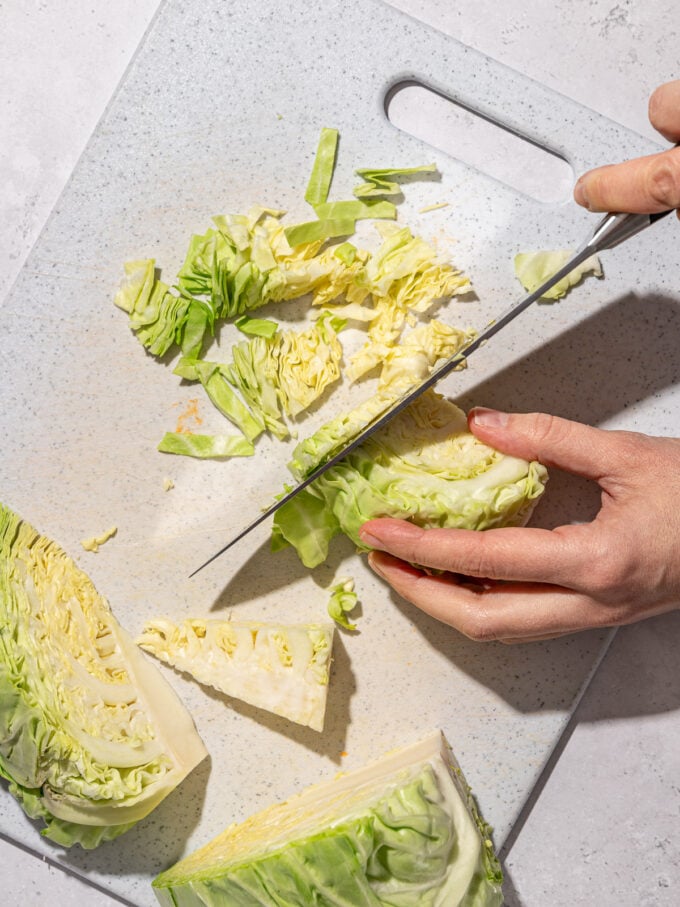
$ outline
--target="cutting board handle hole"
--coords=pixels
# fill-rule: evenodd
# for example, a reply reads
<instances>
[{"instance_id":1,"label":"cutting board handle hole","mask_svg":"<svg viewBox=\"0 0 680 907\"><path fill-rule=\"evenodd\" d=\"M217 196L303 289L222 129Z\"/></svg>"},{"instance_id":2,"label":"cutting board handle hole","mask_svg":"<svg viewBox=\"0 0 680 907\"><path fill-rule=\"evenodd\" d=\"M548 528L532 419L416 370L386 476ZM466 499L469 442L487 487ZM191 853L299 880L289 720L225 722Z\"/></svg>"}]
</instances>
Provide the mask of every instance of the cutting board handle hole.
<instances>
[{"instance_id":1,"label":"cutting board handle hole","mask_svg":"<svg viewBox=\"0 0 680 907\"><path fill-rule=\"evenodd\" d=\"M574 181L574 172L570 164L561 154L495 119L474 109L420 82L410 80L400 82L392 86L385 95L384 104L387 118L397 128L524 194L546 204L562 204L570 199Z\"/></svg>"}]
</instances>

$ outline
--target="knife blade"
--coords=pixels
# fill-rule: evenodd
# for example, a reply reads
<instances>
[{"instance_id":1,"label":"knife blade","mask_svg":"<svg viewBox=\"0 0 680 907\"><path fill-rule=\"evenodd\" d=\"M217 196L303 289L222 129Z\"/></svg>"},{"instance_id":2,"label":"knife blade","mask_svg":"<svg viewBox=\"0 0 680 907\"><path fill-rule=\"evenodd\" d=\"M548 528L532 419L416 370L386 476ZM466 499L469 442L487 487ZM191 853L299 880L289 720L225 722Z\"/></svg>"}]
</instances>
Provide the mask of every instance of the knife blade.
<instances>
[{"instance_id":1,"label":"knife blade","mask_svg":"<svg viewBox=\"0 0 680 907\"><path fill-rule=\"evenodd\" d=\"M535 290L513 304L460 350L445 361L420 383L400 397L386 404L385 409L381 411L355 435L338 449L330 452L310 473L260 514L189 575L193 577L248 534L368 439L423 394L461 365L472 354L545 294L560 281L591 256L612 248L637 234L644 229L667 215L671 211L664 211L653 214L642 214L612 213L605 215L585 241L567 263Z\"/></svg>"}]
</instances>

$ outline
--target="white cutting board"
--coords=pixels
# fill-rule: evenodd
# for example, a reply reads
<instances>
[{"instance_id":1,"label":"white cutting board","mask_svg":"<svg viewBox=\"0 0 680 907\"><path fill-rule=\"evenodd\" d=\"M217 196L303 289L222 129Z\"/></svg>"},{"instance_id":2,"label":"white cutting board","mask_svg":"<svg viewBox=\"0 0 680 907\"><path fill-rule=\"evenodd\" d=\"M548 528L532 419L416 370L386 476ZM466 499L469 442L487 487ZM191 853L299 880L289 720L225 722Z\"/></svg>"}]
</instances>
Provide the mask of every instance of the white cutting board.
<instances>
[{"instance_id":1,"label":"white cutting board","mask_svg":"<svg viewBox=\"0 0 680 907\"><path fill-rule=\"evenodd\" d=\"M402 79L417 78L566 156L575 170L655 149L649 142L373 0L311 6L297 0L291 4L228 5L212 0L191 7L166 1L1 312L0 499L67 548L110 600L119 620L134 634L150 616L230 615L262 619L316 620L325 613L326 586L337 573L355 576L363 605L358 636L337 635L326 728L322 736L207 692L170 671L163 671L190 707L212 758L135 830L92 853L65 852L43 840L6 791L0 798L0 831L137 905L155 903L148 884L158 871L258 808L439 727L446 731L499 843L506 837L602 653L608 634L593 633L520 648L473 644L390 595L343 540L333 546L330 562L310 575L290 552L268 553L266 526L189 582L187 575L281 489L288 450L282 444L262 442L254 459L212 464L161 456L154 447L198 392L179 385L170 367L147 357L111 301L126 259L154 255L167 280L175 275L191 233L205 230L212 214L243 211L256 202L289 210L291 221L310 216L302 197L320 127L336 126L343 137L332 197L350 197L356 167L438 163L442 181L408 184L399 217L471 275L479 301L456 302L438 315L451 322L480 327L518 295L511 258L519 250L577 245L594 220L572 204L543 205L396 130L383 115L386 91ZM662 283L680 264L670 221L605 257L606 282L590 281L560 305L537 307L476 355L468 370L445 385L461 402L550 411L590 422L671 434L677 421L678 294ZM597 497L588 485L556 475L536 519L545 525L589 517ZM84 553L79 540L116 523L119 534L96 555ZM343 389L301 427L301 434L350 403ZM420 215L422 206L445 201L449 207ZM207 425L217 425L209 405L200 404ZM172 492L162 490L166 475L176 482Z\"/></svg>"}]
</instances>

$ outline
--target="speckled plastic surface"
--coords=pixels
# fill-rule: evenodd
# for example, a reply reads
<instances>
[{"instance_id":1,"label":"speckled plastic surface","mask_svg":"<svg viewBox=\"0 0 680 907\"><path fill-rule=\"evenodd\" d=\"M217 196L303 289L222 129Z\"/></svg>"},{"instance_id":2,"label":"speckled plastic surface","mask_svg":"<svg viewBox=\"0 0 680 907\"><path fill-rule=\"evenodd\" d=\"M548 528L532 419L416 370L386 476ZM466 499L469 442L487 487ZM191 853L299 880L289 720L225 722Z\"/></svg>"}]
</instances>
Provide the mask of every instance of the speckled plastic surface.
<instances>
[{"instance_id":1,"label":"speckled plastic surface","mask_svg":"<svg viewBox=\"0 0 680 907\"><path fill-rule=\"evenodd\" d=\"M440 726L446 732L499 842L505 837L602 651L606 635L594 633L525 648L472 644L406 605L395 601L349 548L338 542L330 563L310 576L290 553L268 554L266 528L190 582L186 576L281 487L287 450L279 444L260 444L256 459L223 464L173 460L154 452L157 441L197 394L145 354L110 301L126 259L154 255L167 276L175 274L191 232L205 230L212 214L242 210L257 202L288 209L291 221L309 216L302 197L320 126L337 126L343 135L333 197L350 196L356 167L438 163L442 180L408 185L399 216L471 274L479 299L451 304L439 317L480 327L517 295L511 257L521 249L578 245L594 219L573 205L543 206L397 130L383 116L387 88L408 77L422 80L566 155L577 172L591 165L652 150L650 143L379 4L364 0L315 8L296 2L283 15L278 4L260 4L257 22L248 9L209 1L193 12L166 3L2 310L0 416L4 450L0 463L0 498L62 544L86 568L125 626L134 633L149 615L236 614L241 617L307 620L325 611L326 586L337 573L355 575L363 604L359 635L337 639L326 730L321 736L202 690L169 671L165 672L187 703L213 758L133 832L91 854L61 852L44 841L8 795L0 797L0 832L59 861L135 904L154 904L148 881L161 869L238 819L335 771L358 765ZM671 360L680 336L676 294L649 275L677 273L678 253L664 224L605 257L606 281L590 281L560 305L537 307L474 358L468 370L445 385L461 402L550 411L596 423L668 434L677 426L677 368ZM566 518L588 518L597 496L587 485L556 475L536 519L547 526ZM96 555L83 553L79 540L116 523L119 534ZM342 391L300 428L304 433L350 400ZM449 206L424 215L420 208L443 200ZM163 477L172 476L176 488L164 492ZM200 408L208 426L214 418L208 405Z\"/></svg>"}]
</instances>

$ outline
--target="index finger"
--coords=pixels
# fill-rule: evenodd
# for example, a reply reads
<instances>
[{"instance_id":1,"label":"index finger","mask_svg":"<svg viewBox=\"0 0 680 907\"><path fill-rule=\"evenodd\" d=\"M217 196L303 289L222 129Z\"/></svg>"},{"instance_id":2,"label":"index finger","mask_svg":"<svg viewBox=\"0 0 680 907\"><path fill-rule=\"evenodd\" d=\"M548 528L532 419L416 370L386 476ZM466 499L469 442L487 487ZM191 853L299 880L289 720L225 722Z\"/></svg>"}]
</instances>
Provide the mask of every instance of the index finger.
<instances>
[{"instance_id":1,"label":"index finger","mask_svg":"<svg viewBox=\"0 0 680 907\"><path fill-rule=\"evenodd\" d=\"M591 170L580 178L574 190L575 200L594 212L658 213L680 207L680 148L673 148L668 150L617 164L608 165Z\"/></svg>"},{"instance_id":2,"label":"index finger","mask_svg":"<svg viewBox=\"0 0 680 907\"><path fill-rule=\"evenodd\" d=\"M422 529L406 521L385 518L367 521L359 531L360 538L368 547L386 552L403 561L425 567L473 577L524 582L539 582L581 589L580 577L585 585L591 576L596 544L587 525L567 526L552 530L536 528L500 528L481 531L460 529Z\"/></svg>"}]
</instances>

